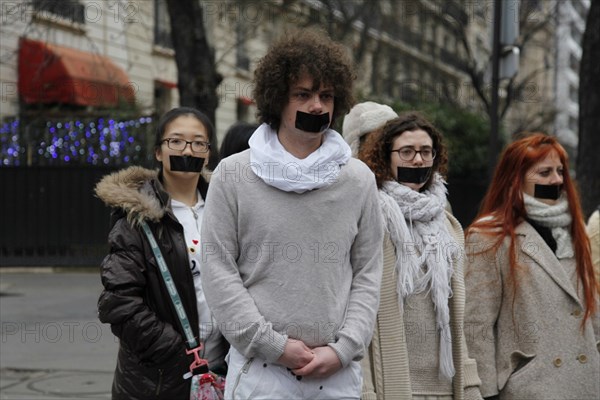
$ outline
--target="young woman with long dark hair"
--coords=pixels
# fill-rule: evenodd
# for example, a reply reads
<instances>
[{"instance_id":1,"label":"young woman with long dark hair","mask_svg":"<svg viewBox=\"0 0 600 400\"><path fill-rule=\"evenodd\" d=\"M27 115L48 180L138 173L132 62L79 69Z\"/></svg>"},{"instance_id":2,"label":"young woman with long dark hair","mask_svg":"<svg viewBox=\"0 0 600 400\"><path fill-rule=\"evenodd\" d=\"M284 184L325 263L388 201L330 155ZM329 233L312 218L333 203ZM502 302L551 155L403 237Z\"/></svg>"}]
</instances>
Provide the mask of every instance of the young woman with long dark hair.
<instances>
[{"instance_id":1,"label":"young woman with long dark hair","mask_svg":"<svg viewBox=\"0 0 600 400\"><path fill-rule=\"evenodd\" d=\"M158 171L134 166L107 176L96 187L97 196L113 209L111 230L109 236L109 253L102 262L101 275L104 288L98 303L99 318L102 322L111 324L112 331L119 339L120 346L112 390L112 399L190 399L191 379L183 379L194 359L187 351L185 328L180 317L181 313L174 305L169 287L163 279L149 240L142 229L143 222L149 226L165 261L195 339L203 344L200 356L208 361L210 370L225 373L224 359L228 346L218 329L206 302L201 284L200 269L201 240L200 231L208 183L202 173L203 167L216 157L216 139L213 125L205 114L193 108L181 107L167 112L158 123L155 145L155 157L159 164Z\"/></svg>"}]
</instances>

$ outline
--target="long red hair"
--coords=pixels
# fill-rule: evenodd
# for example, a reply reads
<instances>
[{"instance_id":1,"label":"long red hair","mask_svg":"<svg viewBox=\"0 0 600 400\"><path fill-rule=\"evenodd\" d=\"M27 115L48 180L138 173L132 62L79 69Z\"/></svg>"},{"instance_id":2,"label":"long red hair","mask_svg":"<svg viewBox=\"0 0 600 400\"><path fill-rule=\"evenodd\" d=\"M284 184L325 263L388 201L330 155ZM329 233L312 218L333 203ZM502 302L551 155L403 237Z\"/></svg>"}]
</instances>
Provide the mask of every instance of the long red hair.
<instances>
[{"instance_id":1,"label":"long red hair","mask_svg":"<svg viewBox=\"0 0 600 400\"><path fill-rule=\"evenodd\" d=\"M510 144L502 153L491 183L481 205L479 213L474 222L467 230L467 236L475 230L482 231L494 239L491 251L496 251L506 236L510 237L509 255L510 265L510 276L516 292L517 281L516 276L518 265L517 261L515 228L523 221L526 215L522 191L526 172L538 162L542 160L552 152L556 152L563 166L563 187L567 197L572 218L571 233L576 259L578 280L582 285L585 303L585 311L582 325L597 309L596 300L600 292L600 285L595 276L591 257L590 242L585 230L584 219L576 187L569 174L568 163L568 156L565 150L555 138L541 133L532 133Z\"/></svg>"}]
</instances>

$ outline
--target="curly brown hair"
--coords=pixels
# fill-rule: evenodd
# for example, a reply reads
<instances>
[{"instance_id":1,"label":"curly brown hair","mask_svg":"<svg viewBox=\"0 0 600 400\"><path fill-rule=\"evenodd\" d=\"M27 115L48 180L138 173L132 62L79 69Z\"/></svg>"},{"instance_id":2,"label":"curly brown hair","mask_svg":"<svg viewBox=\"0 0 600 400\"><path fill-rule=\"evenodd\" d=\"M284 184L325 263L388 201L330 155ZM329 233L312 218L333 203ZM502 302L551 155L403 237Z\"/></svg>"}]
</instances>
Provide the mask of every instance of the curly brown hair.
<instances>
[{"instance_id":1,"label":"curly brown hair","mask_svg":"<svg viewBox=\"0 0 600 400\"><path fill-rule=\"evenodd\" d=\"M331 125L333 125L337 117L346 113L354 103L352 89L355 76L353 66L346 49L340 44L333 42L325 32L310 29L291 32L274 44L264 57L260 60L254 74L254 87L253 94L258 110L258 117L260 121L269 124L273 129L278 130L280 125L283 108L288 104L290 87L306 74L313 78L313 90L318 90L321 85L332 85L334 92L334 108Z\"/></svg>"},{"instance_id":2,"label":"curly brown hair","mask_svg":"<svg viewBox=\"0 0 600 400\"><path fill-rule=\"evenodd\" d=\"M428 133L432 140L433 148L436 153L432 167L434 172L438 172L445 177L447 170L448 157L446 148L443 142L443 136L423 115L416 111L409 111L399 114L399 117L389 121L382 127L368 136L358 155L359 159L366 163L375 174L377 185L380 190L385 181L395 180L391 170L391 153L394 140L403 133L407 131L423 130ZM426 190L431 184L433 180L433 173L431 175L421 190Z\"/></svg>"}]
</instances>

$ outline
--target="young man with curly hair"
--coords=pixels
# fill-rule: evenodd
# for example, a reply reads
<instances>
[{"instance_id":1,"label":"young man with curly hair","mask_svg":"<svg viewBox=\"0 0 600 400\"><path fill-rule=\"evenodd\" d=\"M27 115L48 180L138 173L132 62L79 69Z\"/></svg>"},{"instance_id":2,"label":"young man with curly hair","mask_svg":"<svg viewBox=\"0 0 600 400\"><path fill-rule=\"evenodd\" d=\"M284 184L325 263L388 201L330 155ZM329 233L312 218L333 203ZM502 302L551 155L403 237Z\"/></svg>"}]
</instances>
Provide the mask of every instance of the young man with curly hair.
<instances>
[{"instance_id":1,"label":"young man with curly hair","mask_svg":"<svg viewBox=\"0 0 600 400\"><path fill-rule=\"evenodd\" d=\"M320 32L300 30L278 41L260 61L255 74L255 99L262 124L250 138L250 149L223 160L213 173L202 226L203 260L201 270L206 297L222 332L232 345L228 358L229 367L225 397L239 399L359 399L362 381L359 363L370 341L378 306L381 269L383 230L374 176L362 162L351 157L351 150L339 133L329 127L352 106L353 69L344 48Z\"/></svg>"}]
</instances>

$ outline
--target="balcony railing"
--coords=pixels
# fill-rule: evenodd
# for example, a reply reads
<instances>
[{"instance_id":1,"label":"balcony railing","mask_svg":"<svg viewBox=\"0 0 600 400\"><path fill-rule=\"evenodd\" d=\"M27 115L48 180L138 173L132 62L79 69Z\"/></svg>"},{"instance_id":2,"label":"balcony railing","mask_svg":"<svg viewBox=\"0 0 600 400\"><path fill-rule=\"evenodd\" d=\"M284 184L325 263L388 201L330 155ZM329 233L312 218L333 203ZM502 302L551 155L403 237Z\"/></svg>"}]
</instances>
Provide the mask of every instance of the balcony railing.
<instances>
[{"instance_id":1,"label":"balcony railing","mask_svg":"<svg viewBox=\"0 0 600 400\"><path fill-rule=\"evenodd\" d=\"M159 29L159 27L155 27L154 38L154 44L165 48L172 49L173 47L172 42L171 33L169 30L165 29Z\"/></svg>"}]
</instances>

